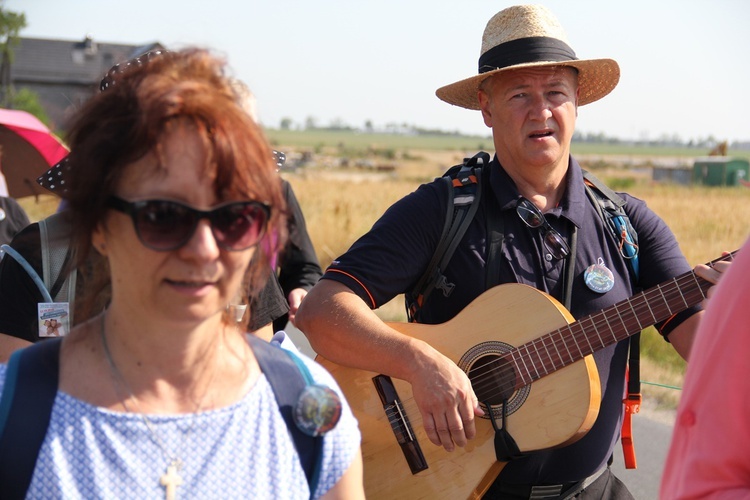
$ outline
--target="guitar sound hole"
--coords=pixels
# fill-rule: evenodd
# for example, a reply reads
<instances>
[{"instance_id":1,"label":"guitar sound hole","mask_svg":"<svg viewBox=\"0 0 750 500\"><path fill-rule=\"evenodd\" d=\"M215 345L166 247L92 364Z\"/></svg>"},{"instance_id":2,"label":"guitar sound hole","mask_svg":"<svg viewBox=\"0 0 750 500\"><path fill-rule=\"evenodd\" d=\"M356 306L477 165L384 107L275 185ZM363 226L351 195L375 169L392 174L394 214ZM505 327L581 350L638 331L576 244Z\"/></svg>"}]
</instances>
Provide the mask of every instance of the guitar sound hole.
<instances>
[{"instance_id":1,"label":"guitar sound hole","mask_svg":"<svg viewBox=\"0 0 750 500\"><path fill-rule=\"evenodd\" d=\"M495 355L488 355L478 358L469 371L468 375L471 381L474 391L480 402L492 405L499 405L510 399L515 390L515 374L511 365L505 358Z\"/></svg>"}]
</instances>

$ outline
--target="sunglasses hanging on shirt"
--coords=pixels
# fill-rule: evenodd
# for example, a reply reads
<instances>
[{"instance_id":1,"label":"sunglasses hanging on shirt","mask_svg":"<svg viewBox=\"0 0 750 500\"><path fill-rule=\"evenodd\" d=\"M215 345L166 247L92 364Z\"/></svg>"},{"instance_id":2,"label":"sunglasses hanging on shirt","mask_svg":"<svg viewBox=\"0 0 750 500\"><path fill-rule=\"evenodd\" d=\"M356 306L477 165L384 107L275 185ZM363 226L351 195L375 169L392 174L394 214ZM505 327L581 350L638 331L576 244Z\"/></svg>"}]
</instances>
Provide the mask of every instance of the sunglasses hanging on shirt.
<instances>
[{"instance_id":1,"label":"sunglasses hanging on shirt","mask_svg":"<svg viewBox=\"0 0 750 500\"><path fill-rule=\"evenodd\" d=\"M544 243L546 247L555 258L559 260L568 256L570 252L570 248L560 233L550 225L540 210L532 202L523 197L519 199L516 209L517 213L522 221L529 227L533 229L539 229L542 233Z\"/></svg>"}]
</instances>

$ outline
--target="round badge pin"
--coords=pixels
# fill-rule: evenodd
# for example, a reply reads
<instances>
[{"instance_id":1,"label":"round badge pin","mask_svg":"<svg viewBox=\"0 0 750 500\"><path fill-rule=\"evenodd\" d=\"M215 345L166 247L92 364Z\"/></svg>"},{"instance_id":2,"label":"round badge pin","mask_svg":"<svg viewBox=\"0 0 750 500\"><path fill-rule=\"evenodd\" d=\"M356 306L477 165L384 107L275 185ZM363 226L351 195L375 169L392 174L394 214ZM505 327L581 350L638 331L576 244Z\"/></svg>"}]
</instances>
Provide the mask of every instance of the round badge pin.
<instances>
[{"instance_id":1,"label":"round badge pin","mask_svg":"<svg viewBox=\"0 0 750 500\"><path fill-rule=\"evenodd\" d=\"M294 420L296 425L303 433L314 437L322 435L333 429L337 424L341 416L342 408L341 401L337 393L328 387L322 385L314 384L306 387L302 392L294 409Z\"/></svg>"},{"instance_id":2,"label":"round badge pin","mask_svg":"<svg viewBox=\"0 0 750 500\"><path fill-rule=\"evenodd\" d=\"M0 221L4 220L6 217L6 213L1 207L0 209Z\"/></svg>"},{"instance_id":3,"label":"round badge pin","mask_svg":"<svg viewBox=\"0 0 750 500\"><path fill-rule=\"evenodd\" d=\"M584 273L584 280L589 289L598 293L605 293L611 290L614 285L614 274L605 266L602 258L599 258L597 263L589 266Z\"/></svg>"}]
</instances>

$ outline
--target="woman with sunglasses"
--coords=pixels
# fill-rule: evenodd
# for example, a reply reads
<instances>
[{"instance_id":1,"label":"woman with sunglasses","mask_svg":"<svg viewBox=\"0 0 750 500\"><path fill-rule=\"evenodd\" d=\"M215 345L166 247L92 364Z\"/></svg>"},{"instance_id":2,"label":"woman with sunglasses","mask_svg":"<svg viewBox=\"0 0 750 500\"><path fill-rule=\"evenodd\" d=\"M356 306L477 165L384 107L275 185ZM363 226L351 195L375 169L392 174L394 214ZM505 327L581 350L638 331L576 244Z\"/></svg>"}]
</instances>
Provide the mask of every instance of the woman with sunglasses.
<instances>
[{"instance_id":1,"label":"woman with sunglasses","mask_svg":"<svg viewBox=\"0 0 750 500\"><path fill-rule=\"evenodd\" d=\"M332 429L323 436L317 487L311 492L297 452L254 347L226 306L242 289L254 294L266 281L270 269L262 240L272 232L284 235L284 205L270 149L257 126L236 103L221 62L203 50L192 49L146 58L111 71L108 89L93 98L79 111L70 130L70 185L66 195L77 257L82 263L92 251L100 255L102 284L111 284L111 299L102 312L74 329L60 345L59 387L28 492L30 498L182 498L363 498L358 426L342 396L339 422L330 421L316 430ZM321 367L307 358L299 359L316 383L339 391L332 379ZM94 308L102 287L88 282L89 302ZM6 365L0 365L0 390L6 383Z\"/></svg>"}]
</instances>

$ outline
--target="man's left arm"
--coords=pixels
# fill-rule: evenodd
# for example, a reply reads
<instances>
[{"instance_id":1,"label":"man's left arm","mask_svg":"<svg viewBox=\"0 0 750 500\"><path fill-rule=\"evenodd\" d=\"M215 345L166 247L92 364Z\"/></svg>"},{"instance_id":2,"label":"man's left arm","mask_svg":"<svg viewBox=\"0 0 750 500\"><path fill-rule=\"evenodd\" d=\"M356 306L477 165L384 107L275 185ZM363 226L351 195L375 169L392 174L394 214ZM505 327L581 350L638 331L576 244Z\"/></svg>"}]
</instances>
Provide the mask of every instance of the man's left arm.
<instances>
[{"instance_id":1,"label":"man's left arm","mask_svg":"<svg viewBox=\"0 0 750 500\"><path fill-rule=\"evenodd\" d=\"M696 331L705 311L699 311L683 321L668 335L668 339L678 353L686 360L688 360ZM703 304L705 310L705 304L710 298L723 273L725 273L731 264L727 261L721 261L716 263L711 267L702 264L695 267L694 271L696 275L714 284L707 292L707 298Z\"/></svg>"}]
</instances>

